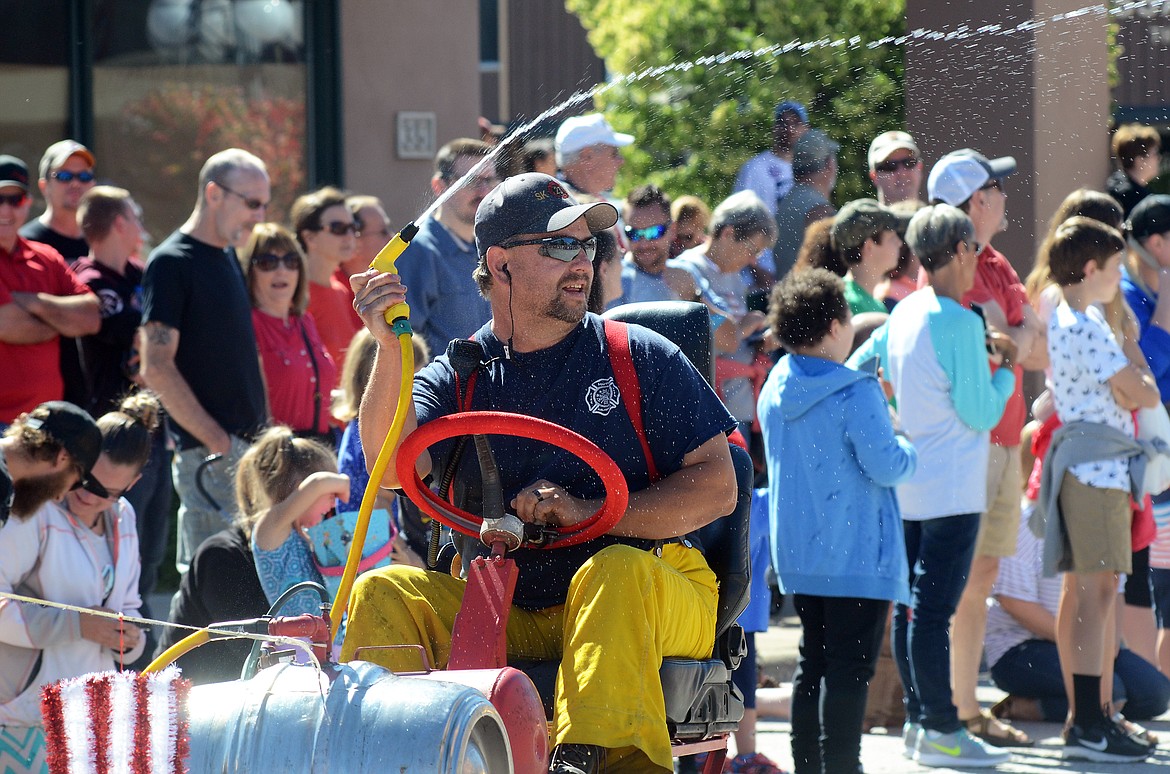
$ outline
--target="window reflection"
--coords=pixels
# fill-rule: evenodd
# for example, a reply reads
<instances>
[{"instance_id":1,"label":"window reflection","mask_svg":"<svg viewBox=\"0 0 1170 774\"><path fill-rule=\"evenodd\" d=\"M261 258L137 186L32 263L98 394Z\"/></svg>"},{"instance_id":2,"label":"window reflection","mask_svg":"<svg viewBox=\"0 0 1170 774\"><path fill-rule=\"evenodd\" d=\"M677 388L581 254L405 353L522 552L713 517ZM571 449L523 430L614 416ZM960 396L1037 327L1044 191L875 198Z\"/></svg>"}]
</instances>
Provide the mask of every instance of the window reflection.
<instances>
[{"instance_id":1,"label":"window reflection","mask_svg":"<svg viewBox=\"0 0 1170 774\"><path fill-rule=\"evenodd\" d=\"M302 2L296 0L94 0L94 124L100 176L129 189L143 206L145 225L156 243L184 221L195 201L198 172L208 156L227 147L243 147L266 161L272 180L273 203L268 218L283 219L292 200L306 188L305 112L306 78L303 38Z\"/></svg>"},{"instance_id":2,"label":"window reflection","mask_svg":"<svg viewBox=\"0 0 1170 774\"><path fill-rule=\"evenodd\" d=\"M63 43L69 39L67 6L59 2L28 2L24 0L0 0L0 70L0 92L4 99L3 117L0 121L0 152L18 156L34 171L42 153L51 142L66 136L69 98L68 51Z\"/></svg>"}]
</instances>

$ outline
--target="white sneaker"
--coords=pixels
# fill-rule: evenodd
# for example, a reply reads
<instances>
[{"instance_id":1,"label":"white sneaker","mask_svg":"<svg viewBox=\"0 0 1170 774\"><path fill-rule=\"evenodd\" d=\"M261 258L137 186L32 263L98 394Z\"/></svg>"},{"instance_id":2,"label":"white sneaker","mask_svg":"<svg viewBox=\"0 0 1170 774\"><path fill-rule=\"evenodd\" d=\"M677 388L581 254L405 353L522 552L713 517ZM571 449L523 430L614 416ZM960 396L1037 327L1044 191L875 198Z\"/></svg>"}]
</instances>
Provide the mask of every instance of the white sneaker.
<instances>
[{"instance_id":1,"label":"white sneaker","mask_svg":"<svg viewBox=\"0 0 1170 774\"><path fill-rule=\"evenodd\" d=\"M922 765L932 767L953 767L984 768L993 767L1008 760L1011 754L1007 751L995 748L972 736L964 729L949 733L944 733L924 728L919 735L915 749L914 759Z\"/></svg>"},{"instance_id":2,"label":"white sneaker","mask_svg":"<svg viewBox=\"0 0 1170 774\"><path fill-rule=\"evenodd\" d=\"M902 755L907 759L913 759L919 736L922 730L921 724L905 721L903 728L903 739L904 747Z\"/></svg>"}]
</instances>

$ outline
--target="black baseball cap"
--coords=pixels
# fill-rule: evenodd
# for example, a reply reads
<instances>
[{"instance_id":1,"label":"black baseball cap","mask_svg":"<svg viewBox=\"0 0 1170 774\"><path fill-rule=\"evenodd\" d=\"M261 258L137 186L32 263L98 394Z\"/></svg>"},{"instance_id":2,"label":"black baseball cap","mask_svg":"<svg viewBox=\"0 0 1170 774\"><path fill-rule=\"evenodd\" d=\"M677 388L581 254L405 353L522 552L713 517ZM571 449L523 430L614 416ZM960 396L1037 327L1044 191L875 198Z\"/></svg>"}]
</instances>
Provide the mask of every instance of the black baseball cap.
<instances>
[{"instance_id":1,"label":"black baseball cap","mask_svg":"<svg viewBox=\"0 0 1170 774\"><path fill-rule=\"evenodd\" d=\"M1170 232L1170 195L1160 194L1154 194L1146 197L1133 208L1126 223L1126 229L1133 238L1140 240L1153 235Z\"/></svg>"},{"instance_id":2,"label":"black baseball cap","mask_svg":"<svg viewBox=\"0 0 1170 774\"><path fill-rule=\"evenodd\" d=\"M10 155L0 155L0 187L17 186L27 193L29 181L29 174L27 166L20 159Z\"/></svg>"},{"instance_id":3,"label":"black baseball cap","mask_svg":"<svg viewBox=\"0 0 1170 774\"><path fill-rule=\"evenodd\" d=\"M41 430L61 444L81 471L81 483L85 483L101 452L102 442L101 432L92 417L85 411L73 404L65 401L50 401L40 405L30 412L24 421L28 427Z\"/></svg>"},{"instance_id":4,"label":"black baseball cap","mask_svg":"<svg viewBox=\"0 0 1170 774\"><path fill-rule=\"evenodd\" d=\"M591 232L595 233L611 227L617 222L617 210L612 204L603 201L580 204L572 198L561 183L548 175L533 172L507 178L482 200L476 212L474 230L478 253L482 258L490 246L499 245L512 237L522 234L545 234L562 230L584 215Z\"/></svg>"}]
</instances>

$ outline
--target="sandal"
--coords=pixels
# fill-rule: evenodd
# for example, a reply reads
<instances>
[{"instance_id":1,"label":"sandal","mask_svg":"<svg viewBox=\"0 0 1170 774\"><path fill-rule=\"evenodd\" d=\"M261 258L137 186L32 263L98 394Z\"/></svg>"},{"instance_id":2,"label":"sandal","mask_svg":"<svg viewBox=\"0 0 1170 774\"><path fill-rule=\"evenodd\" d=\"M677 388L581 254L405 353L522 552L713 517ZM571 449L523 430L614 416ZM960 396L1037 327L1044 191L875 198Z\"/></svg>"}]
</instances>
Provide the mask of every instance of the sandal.
<instances>
[{"instance_id":1,"label":"sandal","mask_svg":"<svg viewBox=\"0 0 1170 774\"><path fill-rule=\"evenodd\" d=\"M979 716L961 721L968 733L996 747L1029 747L1034 744L1033 740L1021 730L996 718L990 713L985 710L981 710Z\"/></svg>"},{"instance_id":2,"label":"sandal","mask_svg":"<svg viewBox=\"0 0 1170 774\"><path fill-rule=\"evenodd\" d=\"M990 714L995 718L1002 720L1011 720L1029 722L1043 722L1044 718L1039 703L1036 699L1016 696L1009 694L990 708Z\"/></svg>"}]
</instances>

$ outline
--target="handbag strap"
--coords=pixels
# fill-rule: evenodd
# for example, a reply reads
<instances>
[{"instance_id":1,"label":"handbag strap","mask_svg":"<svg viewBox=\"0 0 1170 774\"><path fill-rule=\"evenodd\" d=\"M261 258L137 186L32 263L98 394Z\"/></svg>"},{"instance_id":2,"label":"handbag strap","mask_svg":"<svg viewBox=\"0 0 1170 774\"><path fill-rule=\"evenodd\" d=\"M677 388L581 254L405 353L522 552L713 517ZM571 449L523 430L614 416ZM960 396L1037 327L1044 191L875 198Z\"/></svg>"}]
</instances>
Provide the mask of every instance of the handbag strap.
<instances>
[{"instance_id":1,"label":"handbag strap","mask_svg":"<svg viewBox=\"0 0 1170 774\"><path fill-rule=\"evenodd\" d=\"M303 315L298 316L300 333L306 346L306 351L310 360L314 376L314 393L313 397L314 403L313 418L310 430L315 433L318 431L321 406L321 389L319 369L313 346L308 337Z\"/></svg>"}]
</instances>

